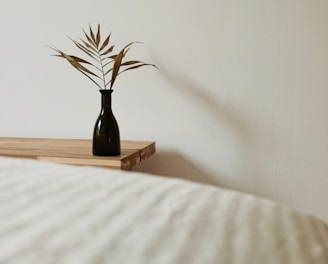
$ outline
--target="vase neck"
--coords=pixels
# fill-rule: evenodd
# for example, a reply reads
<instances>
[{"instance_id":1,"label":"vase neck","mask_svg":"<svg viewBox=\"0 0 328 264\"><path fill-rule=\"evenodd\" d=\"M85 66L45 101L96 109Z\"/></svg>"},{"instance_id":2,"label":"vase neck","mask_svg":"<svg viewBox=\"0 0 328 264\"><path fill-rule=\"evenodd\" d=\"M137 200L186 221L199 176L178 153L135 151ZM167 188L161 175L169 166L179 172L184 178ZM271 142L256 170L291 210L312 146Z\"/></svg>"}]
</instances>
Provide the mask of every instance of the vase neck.
<instances>
[{"instance_id":1,"label":"vase neck","mask_svg":"<svg viewBox=\"0 0 328 264\"><path fill-rule=\"evenodd\" d=\"M111 98L112 90L100 90L100 92L102 96L101 95L101 100L102 108L104 109L111 110Z\"/></svg>"}]
</instances>

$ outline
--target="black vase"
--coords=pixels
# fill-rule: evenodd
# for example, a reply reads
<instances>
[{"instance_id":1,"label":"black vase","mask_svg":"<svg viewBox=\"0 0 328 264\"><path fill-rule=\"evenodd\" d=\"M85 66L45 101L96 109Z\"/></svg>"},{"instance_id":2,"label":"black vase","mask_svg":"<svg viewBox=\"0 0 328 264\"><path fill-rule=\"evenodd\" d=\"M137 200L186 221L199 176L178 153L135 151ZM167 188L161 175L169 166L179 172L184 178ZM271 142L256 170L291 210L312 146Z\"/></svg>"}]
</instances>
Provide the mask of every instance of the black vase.
<instances>
[{"instance_id":1,"label":"black vase","mask_svg":"<svg viewBox=\"0 0 328 264\"><path fill-rule=\"evenodd\" d=\"M111 104L111 100L112 90L100 90L101 96L101 110L99 115L95 124L93 136L93 154L99 156L113 156L120 155L120 137L119 128L116 120L113 114Z\"/></svg>"}]
</instances>

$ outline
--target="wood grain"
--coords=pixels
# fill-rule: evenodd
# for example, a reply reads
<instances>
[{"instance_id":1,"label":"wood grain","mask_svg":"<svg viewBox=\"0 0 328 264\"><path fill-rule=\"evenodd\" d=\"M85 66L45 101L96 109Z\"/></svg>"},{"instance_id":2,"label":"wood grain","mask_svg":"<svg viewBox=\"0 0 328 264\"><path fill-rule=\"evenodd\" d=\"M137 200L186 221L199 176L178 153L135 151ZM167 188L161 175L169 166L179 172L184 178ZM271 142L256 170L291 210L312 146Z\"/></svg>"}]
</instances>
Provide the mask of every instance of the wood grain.
<instances>
[{"instance_id":1,"label":"wood grain","mask_svg":"<svg viewBox=\"0 0 328 264\"><path fill-rule=\"evenodd\" d=\"M121 155L117 156L94 156L92 153L92 141L84 139L61 139L39 138L22 138L0 137L0 155L5 156L36 159L76 165L86 165L107 167L126 170L130 170L135 166L155 153L155 142L151 141L129 141L125 140L121 141Z\"/></svg>"}]
</instances>

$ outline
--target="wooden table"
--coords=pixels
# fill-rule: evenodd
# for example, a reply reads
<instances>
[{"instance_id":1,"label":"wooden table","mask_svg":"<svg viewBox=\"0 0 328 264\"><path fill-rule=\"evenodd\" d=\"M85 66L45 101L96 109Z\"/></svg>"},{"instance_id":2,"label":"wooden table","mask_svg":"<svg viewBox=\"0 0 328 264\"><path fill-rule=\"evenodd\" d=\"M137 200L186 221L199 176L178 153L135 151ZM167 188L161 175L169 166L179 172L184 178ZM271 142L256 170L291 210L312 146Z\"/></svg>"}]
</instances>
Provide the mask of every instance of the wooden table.
<instances>
[{"instance_id":1,"label":"wooden table","mask_svg":"<svg viewBox=\"0 0 328 264\"><path fill-rule=\"evenodd\" d=\"M61 163L79 165L86 165L107 167L125 170L131 170L133 166L135 166L155 153L155 142L151 141L121 141L121 155L117 156L94 156L92 153L92 140L78 139L60 139L38 138L18 138L0 137L0 155L5 156L25 158L30 158Z\"/></svg>"}]
</instances>

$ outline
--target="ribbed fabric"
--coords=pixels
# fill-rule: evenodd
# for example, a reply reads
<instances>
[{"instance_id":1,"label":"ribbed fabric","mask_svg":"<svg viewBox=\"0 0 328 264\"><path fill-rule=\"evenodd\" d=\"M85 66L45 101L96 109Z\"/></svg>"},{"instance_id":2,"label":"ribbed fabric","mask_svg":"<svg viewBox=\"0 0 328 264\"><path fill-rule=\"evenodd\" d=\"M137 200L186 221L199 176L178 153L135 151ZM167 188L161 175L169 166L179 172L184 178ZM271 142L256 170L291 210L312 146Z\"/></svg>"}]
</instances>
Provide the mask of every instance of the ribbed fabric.
<instances>
[{"instance_id":1,"label":"ribbed fabric","mask_svg":"<svg viewBox=\"0 0 328 264\"><path fill-rule=\"evenodd\" d=\"M233 264L328 264L328 227L324 222L307 215L299 213L279 204L252 196L211 186L194 183L187 181L138 173L88 167L72 166L48 163L30 160L0 157L0 263L49 264L55 263L66 264L99 264L103 263L124 264L210 264L214 263Z\"/></svg>"}]
</instances>

